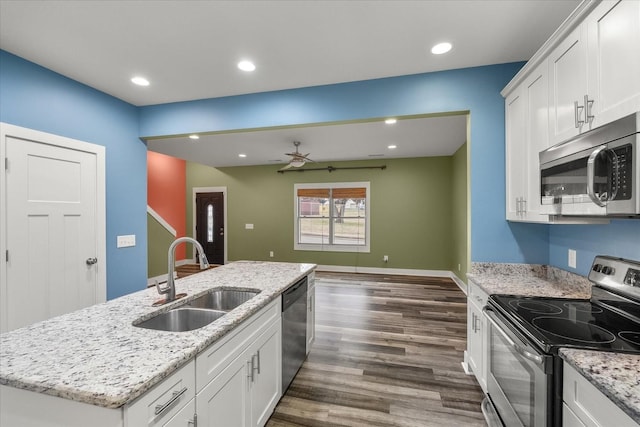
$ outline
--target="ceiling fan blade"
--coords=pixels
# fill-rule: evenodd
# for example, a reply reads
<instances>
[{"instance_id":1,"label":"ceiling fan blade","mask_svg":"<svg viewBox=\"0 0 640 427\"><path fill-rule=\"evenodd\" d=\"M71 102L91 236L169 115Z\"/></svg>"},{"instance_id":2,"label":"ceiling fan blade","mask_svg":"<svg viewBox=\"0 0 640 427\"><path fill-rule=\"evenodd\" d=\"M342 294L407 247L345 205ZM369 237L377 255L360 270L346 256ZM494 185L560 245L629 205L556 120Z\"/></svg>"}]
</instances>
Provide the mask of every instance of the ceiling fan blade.
<instances>
[{"instance_id":1,"label":"ceiling fan blade","mask_svg":"<svg viewBox=\"0 0 640 427\"><path fill-rule=\"evenodd\" d=\"M281 171L289 169L294 166L290 163L288 164L283 167L279 169Z\"/></svg>"}]
</instances>

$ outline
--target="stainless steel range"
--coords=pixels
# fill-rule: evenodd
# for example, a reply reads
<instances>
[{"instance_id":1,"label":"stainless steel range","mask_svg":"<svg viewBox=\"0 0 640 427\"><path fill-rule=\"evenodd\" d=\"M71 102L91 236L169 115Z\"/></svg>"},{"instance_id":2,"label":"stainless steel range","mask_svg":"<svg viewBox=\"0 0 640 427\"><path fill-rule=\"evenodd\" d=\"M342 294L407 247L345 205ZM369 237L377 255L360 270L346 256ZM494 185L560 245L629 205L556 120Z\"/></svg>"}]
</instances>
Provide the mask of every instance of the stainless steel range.
<instances>
[{"instance_id":1,"label":"stainless steel range","mask_svg":"<svg viewBox=\"0 0 640 427\"><path fill-rule=\"evenodd\" d=\"M490 423L507 426L562 426L562 361L558 355L558 350L563 347L640 354L640 262L602 256L597 256L594 261L588 279L593 283L591 300L582 300L504 295L491 295L484 311L489 323L489 369L487 381L489 399L482 404L488 410Z\"/></svg>"}]
</instances>

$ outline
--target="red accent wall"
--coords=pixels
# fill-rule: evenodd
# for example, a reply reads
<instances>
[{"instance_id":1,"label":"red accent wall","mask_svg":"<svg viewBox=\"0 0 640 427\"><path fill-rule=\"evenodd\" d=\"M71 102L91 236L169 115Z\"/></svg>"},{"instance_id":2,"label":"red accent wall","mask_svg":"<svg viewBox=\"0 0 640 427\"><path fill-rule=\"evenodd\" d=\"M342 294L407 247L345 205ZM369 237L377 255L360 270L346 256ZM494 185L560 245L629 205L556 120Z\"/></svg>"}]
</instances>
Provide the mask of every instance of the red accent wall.
<instances>
[{"instance_id":1,"label":"red accent wall","mask_svg":"<svg viewBox=\"0 0 640 427\"><path fill-rule=\"evenodd\" d=\"M147 151L147 204L177 231L177 237L185 236L186 220L186 161L159 153ZM179 245L176 249L176 260L186 259L186 252L185 245Z\"/></svg>"}]
</instances>

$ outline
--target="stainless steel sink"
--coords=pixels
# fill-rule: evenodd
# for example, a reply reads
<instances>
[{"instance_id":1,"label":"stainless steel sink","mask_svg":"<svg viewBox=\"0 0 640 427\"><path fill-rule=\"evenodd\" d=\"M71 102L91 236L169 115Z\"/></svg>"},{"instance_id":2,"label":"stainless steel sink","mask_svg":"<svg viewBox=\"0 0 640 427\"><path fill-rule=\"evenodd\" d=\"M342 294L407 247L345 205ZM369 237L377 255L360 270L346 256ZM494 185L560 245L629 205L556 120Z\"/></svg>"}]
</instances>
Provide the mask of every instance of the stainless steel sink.
<instances>
[{"instance_id":1,"label":"stainless steel sink","mask_svg":"<svg viewBox=\"0 0 640 427\"><path fill-rule=\"evenodd\" d=\"M138 327L173 332L181 332L194 330L207 325L226 314L226 312L222 311L206 309L188 308L181 306L177 308L161 314L133 326Z\"/></svg>"},{"instance_id":2,"label":"stainless steel sink","mask_svg":"<svg viewBox=\"0 0 640 427\"><path fill-rule=\"evenodd\" d=\"M214 290L185 304L184 307L191 307L203 309L230 311L259 294L259 291L245 290L231 290L223 289L221 290Z\"/></svg>"}]
</instances>

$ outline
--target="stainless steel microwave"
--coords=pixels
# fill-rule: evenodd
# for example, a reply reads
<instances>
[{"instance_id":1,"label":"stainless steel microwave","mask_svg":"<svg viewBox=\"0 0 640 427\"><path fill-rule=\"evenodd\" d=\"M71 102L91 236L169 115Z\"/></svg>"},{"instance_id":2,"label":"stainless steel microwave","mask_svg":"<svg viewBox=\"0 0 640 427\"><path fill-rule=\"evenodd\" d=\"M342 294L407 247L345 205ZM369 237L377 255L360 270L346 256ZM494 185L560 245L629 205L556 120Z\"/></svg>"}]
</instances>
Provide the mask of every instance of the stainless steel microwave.
<instances>
[{"instance_id":1,"label":"stainless steel microwave","mask_svg":"<svg viewBox=\"0 0 640 427\"><path fill-rule=\"evenodd\" d=\"M638 151L640 147L640 111L631 115L578 136L540 152L541 190L541 213L551 215L576 216L600 216L640 218L640 169Z\"/></svg>"}]
</instances>

